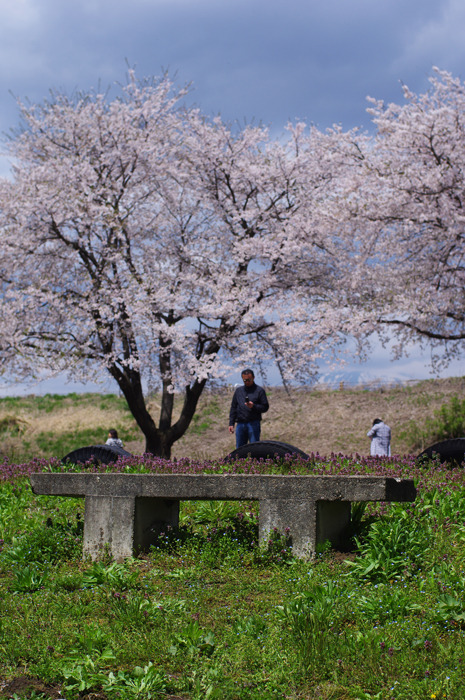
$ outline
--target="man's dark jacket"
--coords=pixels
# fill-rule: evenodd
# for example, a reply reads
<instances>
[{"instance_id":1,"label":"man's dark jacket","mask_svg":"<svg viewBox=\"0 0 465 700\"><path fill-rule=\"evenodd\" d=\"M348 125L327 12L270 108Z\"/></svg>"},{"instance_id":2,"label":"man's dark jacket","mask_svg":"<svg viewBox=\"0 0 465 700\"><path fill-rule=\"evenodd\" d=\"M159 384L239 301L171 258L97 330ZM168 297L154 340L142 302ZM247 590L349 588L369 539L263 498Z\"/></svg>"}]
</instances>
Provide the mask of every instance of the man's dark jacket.
<instances>
[{"instance_id":1,"label":"man's dark jacket","mask_svg":"<svg viewBox=\"0 0 465 700\"><path fill-rule=\"evenodd\" d=\"M249 421L261 420L262 414L269 410L269 406L266 394L263 388L254 383L250 386L241 386L236 389L232 399L229 420L230 427L236 423L251 422ZM254 405L250 410L245 404L247 395Z\"/></svg>"}]
</instances>

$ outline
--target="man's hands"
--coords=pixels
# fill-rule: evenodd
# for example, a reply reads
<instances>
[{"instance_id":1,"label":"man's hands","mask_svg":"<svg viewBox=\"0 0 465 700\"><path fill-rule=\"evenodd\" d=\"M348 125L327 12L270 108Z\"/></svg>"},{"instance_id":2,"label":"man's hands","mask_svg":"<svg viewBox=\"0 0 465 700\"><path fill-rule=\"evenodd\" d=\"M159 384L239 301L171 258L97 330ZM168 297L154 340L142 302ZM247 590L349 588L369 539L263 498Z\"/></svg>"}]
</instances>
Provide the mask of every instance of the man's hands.
<instances>
[{"instance_id":1,"label":"man's hands","mask_svg":"<svg viewBox=\"0 0 465 700\"><path fill-rule=\"evenodd\" d=\"M249 410L253 408L254 404L252 401L248 400L245 403L245 404ZM235 429L234 425L230 425L229 428L229 433L234 433Z\"/></svg>"}]
</instances>

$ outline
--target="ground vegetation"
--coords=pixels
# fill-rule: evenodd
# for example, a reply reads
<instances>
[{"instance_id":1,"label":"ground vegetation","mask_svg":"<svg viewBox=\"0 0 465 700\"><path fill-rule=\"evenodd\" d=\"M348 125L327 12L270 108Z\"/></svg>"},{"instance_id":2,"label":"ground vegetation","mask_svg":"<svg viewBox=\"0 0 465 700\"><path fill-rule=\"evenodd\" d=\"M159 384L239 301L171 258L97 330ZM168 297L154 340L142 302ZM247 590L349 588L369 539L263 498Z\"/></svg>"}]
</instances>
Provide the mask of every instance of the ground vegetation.
<instances>
[{"instance_id":1,"label":"ground vegetation","mask_svg":"<svg viewBox=\"0 0 465 700\"><path fill-rule=\"evenodd\" d=\"M465 608L463 579L465 499L464 470L445 468L434 462L417 466L412 459L389 458L288 460L272 465L247 461L232 466L219 462L172 462L152 456L146 461L124 458L117 468L133 471L144 469L194 471L257 470L316 473L371 473L414 478L419 489L416 503L353 506L353 551L334 552L324 545L313 562L295 560L286 533L275 533L261 547L257 543L257 515L254 503L185 503L181 509L181 529L162 534L150 553L119 563L104 559L95 563L81 560L83 505L81 500L32 495L26 475L30 470L62 468L57 461L2 465L0 491L0 696L8 700L114 700L119 699L200 700L204 698L302 700L419 700L440 698L460 700L465 692L463 673Z\"/></svg>"}]
</instances>

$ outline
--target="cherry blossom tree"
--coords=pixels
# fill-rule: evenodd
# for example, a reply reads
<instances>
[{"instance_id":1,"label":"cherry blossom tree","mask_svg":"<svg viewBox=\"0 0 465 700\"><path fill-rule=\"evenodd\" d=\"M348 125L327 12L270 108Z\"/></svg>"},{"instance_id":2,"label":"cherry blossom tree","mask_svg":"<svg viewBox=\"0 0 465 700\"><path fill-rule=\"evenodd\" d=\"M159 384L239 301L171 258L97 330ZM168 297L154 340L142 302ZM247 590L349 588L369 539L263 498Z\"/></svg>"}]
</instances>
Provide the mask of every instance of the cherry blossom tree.
<instances>
[{"instance_id":1,"label":"cherry blossom tree","mask_svg":"<svg viewBox=\"0 0 465 700\"><path fill-rule=\"evenodd\" d=\"M431 346L435 350L445 350L445 354L437 353L436 361L446 362L453 356L463 352L465 335L465 86L447 72L435 70L428 93L417 95L404 86L405 103L385 105L382 101L372 100L371 112L377 130L371 144L364 152L359 171L356 193L349 201L353 219L357 223L358 257L353 269L356 282L352 287L352 302L359 321L370 332L377 329L387 339L394 333L399 341L395 348L398 356L413 341Z\"/></svg>"},{"instance_id":2,"label":"cherry blossom tree","mask_svg":"<svg viewBox=\"0 0 465 700\"><path fill-rule=\"evenodd\" d=\"M264 127L234 128L181 105L185 91L176 91L168 78L140 84L131 73L127 84L115 100L92 92L70 98L58 93L41 105L20 105L23 126L7 145L13 164L13 179L1 182L0 197L2 308L0 358L5 377L26 377L47 372L66 372L70 378L95 379L107 371L116 382L146 440L146 451L169 458L172 445L187 431L207 380L224 378L233 365L276 361L284 377L309 376L324 348L337 346L344 332L345 312L337 303L344 281L350 236L336 228L341 174L358 156L351 137L336 130L325 135L298 125L289 128L286 138L274 141ZM158 423L148 409L147 392L162 389ZM180 415L174 414L174 393L184 394Z\"/></svg>"}]
</instances>

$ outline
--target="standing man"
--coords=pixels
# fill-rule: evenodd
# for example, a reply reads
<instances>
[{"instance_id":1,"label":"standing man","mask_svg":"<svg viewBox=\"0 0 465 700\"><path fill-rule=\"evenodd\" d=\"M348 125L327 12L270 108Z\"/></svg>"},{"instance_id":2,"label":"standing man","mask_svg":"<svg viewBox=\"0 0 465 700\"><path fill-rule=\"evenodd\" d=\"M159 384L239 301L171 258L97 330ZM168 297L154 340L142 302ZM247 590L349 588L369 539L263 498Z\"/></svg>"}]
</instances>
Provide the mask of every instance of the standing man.
<instances>
[{"instance_id":1,"label":"standing man","mask_svg":"<svg viewBox=\"0 0 465 700\"><path fill-rule=\"evenodd\" d=\"M391 428L379 418L375 418L373 422L372 428L368 431L367 435L371 440L371 445L370 454L373 456L390 456Z\"/></svg>"},{"instance_id":2,"label":"standing man","mask_svg":"<svg viewBox=\"0 0 465 700\"><path fill-rule=\"evenodd\" d=\"M263 388L255 384L253 371L250 369L244 369L241 374L244 385L236 389L232 400L229 419L229 432L234 434L234 428L236 433L236 448L260 440L261 418L263 413L269 410L269 406L266 394Z\"/></svg>"}]
</instances>

